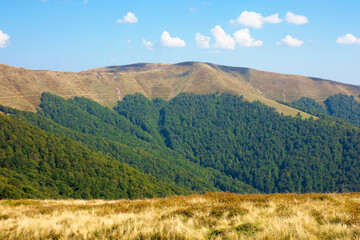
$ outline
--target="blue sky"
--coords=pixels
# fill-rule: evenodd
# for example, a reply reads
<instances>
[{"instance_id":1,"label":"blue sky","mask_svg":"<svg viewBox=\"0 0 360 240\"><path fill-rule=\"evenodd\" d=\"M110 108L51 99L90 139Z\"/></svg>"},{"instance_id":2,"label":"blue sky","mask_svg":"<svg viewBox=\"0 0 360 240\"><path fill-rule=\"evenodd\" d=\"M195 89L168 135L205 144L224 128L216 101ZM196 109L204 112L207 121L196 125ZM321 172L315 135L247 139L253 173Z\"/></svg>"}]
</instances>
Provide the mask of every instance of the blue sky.
<instances>
[{"instance_id":1,"label":"blue sky","mask_svg":"<svg viewBox=\"0 0 360 240\"><path fill-rule=\"evenodd\" d=\"M297 74L334 80L359 85L360 79L360 0L336 0L332 1L316 0L254 0L250 1L238 0L221 1L217 0L194 1L190 0L179 1L143 0L124 1L117 0L0 0L0 63L33 69L44 69L64 71L79 71L91 68L113 65L121 65L142 62L151 62L174 63L185 61L198 61L235 66L246 67L275 72Z\"/></svg>"}]
</instances>

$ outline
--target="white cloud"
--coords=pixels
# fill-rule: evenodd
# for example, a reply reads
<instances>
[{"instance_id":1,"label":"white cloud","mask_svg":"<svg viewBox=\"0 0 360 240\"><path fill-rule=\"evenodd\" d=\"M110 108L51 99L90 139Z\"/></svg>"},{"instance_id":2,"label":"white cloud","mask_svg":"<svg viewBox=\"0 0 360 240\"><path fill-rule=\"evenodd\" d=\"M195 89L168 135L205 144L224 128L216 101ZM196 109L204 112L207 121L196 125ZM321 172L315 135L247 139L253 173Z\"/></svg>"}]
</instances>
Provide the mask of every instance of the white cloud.
<instances>
[{"instance_id":1,"label":"white cloud","mask_svg":"<svg viewBox=\"0 0 360 240\"><path fill-rule=\"evenodd\" d=\"M347 34L343 36L338 38L336 42L340 44L352 45L353 44L360 44L360 39L349 33L350 34Z\"/></svg>"},{"instance_id":2,"label":"white cloud","mask_svg":"<svg viewBox=\"0 0 360 240\"><path fill-rule=\"evenodd\" d=\"M277 45L285 44L292 47L300 47L302 46L304 42L295 38L291 37L293 36L288 35L287 36L280 41L281 42L276 42L276 46Z\"/></svg>"},{"instance_id":3,"label":"white cloud","mask_svg":"<svg viewBox=\"0 0 360 240\"><path fill-rule=\"evenodd\" d=\"M255 28L261 28L264 22L275 24L282 22L283 20L279 18L279 14L274 14L267 17L263 17L260 13L253 12L243 11L240 16L236 19L230 21L230 23L236 25L240 25Z\"/></svg>"},{"instance_id":4,"label":"white cloud","mask_svg":"<svg viewBox=\"0 0 360 240\"><path fill-rule=\"evenodd\" d=\"M308 20L306 16L299 15L295 15L295 14L291 12L287 12L286 16L285 18L288 23L296 24L297 25L304 24L308 23Z\"/></svg>"},{"instance_id":5,"label":"white cloud","mask_svg":"<svg viewBox=\"0 0 360 240\"><path fill-rule=\"evenodd\" d=\"M236 42L237 43L241 46L245 47L249 47L262 46L263 44L263 42L259 40L255 40L251 37L249 29L243 29L236 31L234 34L234 38Z\"/></svg>"},{"instance_id":6,"label":"white cloud","mask_svg":"<svg viewBox=\"0 0 360 240\"><path fill-rule=\"evenodd\" d=\"M277 24L283 21L283 20L279 18L279 14L276 13L276 14L271 15L267 17L265 17L263 18L264 22L268 22L273 24Z\"/></svg>"},{"instance_id":7,"label":"white cloud","mask_svg":"<svg viewBox=\"0 0 360 240\"><path fill-rule=\"evenodd\" d=\"M210 37L202 35L202 34L198 32L197 34L196 32L196 39L195 37L196 44L198 47L203 48L210 48Z\"/></svg>"},{"instance_id":8,"label":"white cloud","mask_svg":"<svg viewBox=\"0 0 360 240\"><path fill-rule=\"evenodd\" d=\"M8 46L9 44L9 42L10 36L2 31L1 29L0 32L0 48L4 48Z\"/></svg>"},{"instance_id":9,"label":"white cloud","mask_svg":"<svg viewBox=\"0 0 360 240\"><path fill-rule=\"evenodd\" d=\"M186 45L185 41L177 37L172 38L169 33L170 32L164 31L161 36L161 44L162 42L163 46L170 47L185 47Z\"/></svg>"},{"instance_id":10,"label":"white cloud","mask_svg":"<svg viewBox=\"0 0 360 240\"><path fill-rule=\"evenodd\" d=\"M231 50L235 49L235 43L234 39L221 28L222 27L218 25L211 29L211 32L214 37L216 42L213 47L218 48L227 49L231 49Z\"/></svg>"},{"instance_id":11,"label":"white cloud","mask_svg":"<svg viewBox=\"0 0 360 240\"><path fill-rule=\"evenodd\" d=\"M142 45L146 47L147 49L152 50L153 50L153 43L149 42L151 41L146 41L143 37L142 40Z\"/></svg>"},{"instance_id":12,"label":"white cloud","mask_svg":"<svg viewBox=\"0 0 360 240\"><path fill-rule=\"evenodd\" d=\"M261 28L263 23L263 18L260 13L252 12L245 11L241 13L241 14L237 19L229 21L233 24L241 25L256 28Z\"/></svg>"},{"instance_id":13,"label":"white cloud","mask_svg":"<svg viewBox=\"0 0 360 240\"><path fill-rule=\"evenodd\" d=\"M138 21L138 20L135 15L134 13L130 12L128 12L122 19L118 19L116 20L118 24L119 23L137 23Z\"/></svg>"}]
</instances>

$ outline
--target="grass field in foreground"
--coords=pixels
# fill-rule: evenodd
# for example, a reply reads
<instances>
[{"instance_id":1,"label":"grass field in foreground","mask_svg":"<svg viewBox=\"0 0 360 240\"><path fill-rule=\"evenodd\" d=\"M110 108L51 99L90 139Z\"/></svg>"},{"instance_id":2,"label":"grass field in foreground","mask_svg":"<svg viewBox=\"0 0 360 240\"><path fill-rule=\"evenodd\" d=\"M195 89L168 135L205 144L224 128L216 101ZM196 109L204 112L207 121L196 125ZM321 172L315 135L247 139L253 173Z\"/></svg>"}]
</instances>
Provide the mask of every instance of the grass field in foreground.
<instances>
[{"instance_id":1,"label":"grass field in foreground","mask_svg":"<svg viewBox=\"0 0 360 240\"><path fill-rule=\"evenodd\" d=\"M164 199L128 200L109 201L97 200L0 200L0 239L7 239L360 239L360 193L342 194L303 194L245 195L226 193L208 193L204 195L176 196Z\"/></svg>"}]
</instances>

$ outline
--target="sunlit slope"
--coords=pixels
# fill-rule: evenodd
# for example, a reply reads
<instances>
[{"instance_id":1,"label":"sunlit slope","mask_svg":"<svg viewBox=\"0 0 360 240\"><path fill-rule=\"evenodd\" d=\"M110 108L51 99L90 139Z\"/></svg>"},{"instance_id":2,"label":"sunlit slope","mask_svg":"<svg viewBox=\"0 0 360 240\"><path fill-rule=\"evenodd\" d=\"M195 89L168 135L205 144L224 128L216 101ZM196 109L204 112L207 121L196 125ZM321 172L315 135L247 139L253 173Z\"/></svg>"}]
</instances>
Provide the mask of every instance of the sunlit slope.
<instances>
[{"instance_id":1,"label":"sunlit slope","mask_svg":"<svg viewBox=\"0 0 360 240\"><path fill-rule=\"evenodd\" d=\"M94 100L104 105L109 106L115 105L118 98L116 89L117 85L112 74L99 74L95 73L83 74L68 72L58 72L42 70L37 70L37 71L13 67L0 64L0 103L4 105L13 107L22 110L27 110L34 111L36 107L40 104L40 99L41 93L47 91L61 96L67 98L77 96L85 96Z\"/></svg>"},{"instance_id":2,"label":"sunlit slope","mask_svg":"<svg viewBox=\"0 0 360 240\"><path fill-rule=\"evenodd\" d=\"M324 101L326 97L339 93L356 96L360 95L360 87L324 80L319 80L301 76L272 73L244 68L222 66L213 64L194 62L186 62L177 64L148 64L144 63L122 66L113 66L87 70L79 73L23 69L0 64L0 104L24 110L34 111L40 102L40 96L42 92L50 92L65 98L83 96L94 100L108 107L114 107L117 101L126 95L139 92L150 98L160 97L169 100L181 92L190 92L200 94L205 94L213 92L227 92L243 96L250 101L258 100L275 108L286 115L296 115L299 111L277 103L276 100L290 101L305 96Z\"/></svg>"},{"instance_id":3,"label":"sunlit slope","mask_svg":"<svg viewBox=\"0 0 360 240\"><path fill-rule=\"evenodd\" d=\"M323 101L330 96L337 94L354 95L359 101L360 87L356 86L323 79L306 77L297 75L280 74L255 70L250 70L250 79L252 86L260 90L263 96L267 98L291 102L299 99L302 97L309 97L319 101Z\"/></svg>"}]
</instances>

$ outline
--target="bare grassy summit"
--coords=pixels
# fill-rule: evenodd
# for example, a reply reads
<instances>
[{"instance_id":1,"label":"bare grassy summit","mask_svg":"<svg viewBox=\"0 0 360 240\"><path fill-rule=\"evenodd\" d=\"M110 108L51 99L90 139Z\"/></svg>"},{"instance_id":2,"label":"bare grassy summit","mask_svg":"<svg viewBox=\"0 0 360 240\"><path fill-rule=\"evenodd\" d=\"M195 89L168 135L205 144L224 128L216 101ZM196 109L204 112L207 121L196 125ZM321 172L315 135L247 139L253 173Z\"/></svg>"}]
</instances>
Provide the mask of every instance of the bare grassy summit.
<instances>
[{"instance_id":1,"label":"bare grassy summit","mask_svg":"<svg viewBox=\"0 0 360 240\"><path fill-rule=\"evenodd\" d=\"M24 110L34 111L40 102L40 93L49 92L67 98L78 96L83 96L94 100L108 107L114 107L117 101L122 99L126 95L138 92L150 98L160 97L168 100L183 92L188 92L200 94L205 94L213 92L228 92L233 94L242 95L249 101L257 100L275 108L286 115L296 115L299 111L275 102L276 100L289 101L296 100L304 96L313 98L319 101L325 100L328 96L340 93L348 95L360 96L360 87L329 81L294 75L289 75L260 71L246 68L222 66L208 63L192 62L185 62L176 64L143 63L121 66L114 66L92 69L77 73L40 70L29 70L0 64L0 104ZM305 117L310 116L304 113Z\"/></svg>"},{"instance_id":2,"label":"bare grassy summit","mask_svg":"<svg viewBox=\"0 0 360 240\"><path fill-rule=\"evenodd\" d=\"M97 200L88 201L80 200L4 200L0 201L0 239L7 239L360 239L360 193L344 194L301 194L245 195L225 193L209 193L204 195L178 196L164 199L128 200L109 201Z\"/></svg>"}]
</instances>

